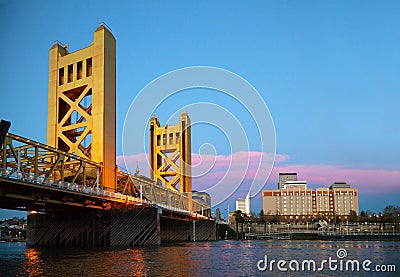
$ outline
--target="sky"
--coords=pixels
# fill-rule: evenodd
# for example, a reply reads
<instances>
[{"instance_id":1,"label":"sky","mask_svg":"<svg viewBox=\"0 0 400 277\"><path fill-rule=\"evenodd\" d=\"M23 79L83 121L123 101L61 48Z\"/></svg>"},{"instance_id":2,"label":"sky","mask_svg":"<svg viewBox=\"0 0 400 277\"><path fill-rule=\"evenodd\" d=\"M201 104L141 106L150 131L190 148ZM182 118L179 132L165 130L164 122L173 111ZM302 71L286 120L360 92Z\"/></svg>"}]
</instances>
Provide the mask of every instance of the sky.
<instances>
[{"instance_id":1,"label":"sky","mask_svg":"<svg viewBox=\"0 0 400 277\"><path fill-rule=\"evenodd\" d=\"M90 45L93 39L93 33L100 22L105 22L112 31L117 43L117 162L123 167L123 155L133 164L139 161L142 174L148 172L144 153L124 153L122 140L125 118L134 99L146 85L160 76L174 70L192 66L207 66L225 69L240 76L256 89L267 106L275 128L277 157L267 182L252 173L256 168L250 160L249 170L240 186L229 199L219 205L220 209L233 208L236 197L244 197L251 182L257 179L258 185L267 189L277 188L278 172L294 172L311 187L328 186L337 181L344 181L359 189L360 210L380 211L389 204L400 205L400 126L398 113L400 100L400 3L396 1L251 1L106 1L14 1L0 0L0 29L1 33L0 60L0 79L2 83L0 107L0 118L12 121L10 132L41 142L46 143L47 112L48 51L56 40L68 44L71 52ZM257 127L240 104L219 93L209 89L191 89L174 95L153 111L152 115L158 115L163 125L171 116L191 104L206 101L223 107L243 125L250 147L233 153L228 145L233 138L223 134L230 127L219 128L204 124L193 128L192 149L194 156L203 151L203 160L216 161L213 170L194 182L194 189L204 189L218 181L218 172L225 170L223 160L235 158L240 161L242 151L247 151L246 160L264 156L263 151L257 143ZM253 211L258 213L262 207L259 193L253 200ZM2 210L0 219L15 213ZM237 174L226 182L236 182Z\"/></svg>"}]
</instances>

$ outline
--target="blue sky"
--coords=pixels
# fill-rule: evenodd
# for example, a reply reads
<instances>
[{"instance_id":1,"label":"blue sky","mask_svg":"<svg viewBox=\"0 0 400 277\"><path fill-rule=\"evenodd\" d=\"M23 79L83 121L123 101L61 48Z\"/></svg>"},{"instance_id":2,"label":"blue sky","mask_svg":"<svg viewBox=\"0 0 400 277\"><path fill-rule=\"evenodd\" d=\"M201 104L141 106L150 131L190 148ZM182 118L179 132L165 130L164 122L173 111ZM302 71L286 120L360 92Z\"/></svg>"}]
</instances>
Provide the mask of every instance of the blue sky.
<instances>
[{"instance_id":1,"label":"blue sky","mask_svg":"<svg viewBox=\"0 0 400 277\"><path fill-rule=\"evenodd\" d=\"M117 154L122 155L121 137L124 119L130 104L139 91L152 80L169 71L189 66L204 65L219 67L235 72L250 82L261 94L271 113L276 129L277 153L289 157L276 166L281 169L290 168L307 169L308 174L299 173L300 178L306 178L310 185L330 185L330 181L341 181L347 177L336 172L353 174L347 179L360 188L360 209L380 210L388 204L400 204L400 158L400 128L398 110L400 99L400 3L396 1L251 1L203 1L199 3L192 1L66 1L0 1L0 29L1 33L0 72L2 87L0 106L0 118L12 121L11 132L42 142L46 142L47 106L48 52L55 40L69 43L70 52L90 45L94 31L100 22L105 22L112 30L117 42ZM226 154L226 141L215 136L213 144L219 154ZM206 138L199 129L193 143L194 153ZM310 169L316 174L333 174L328 178L313 178ZM276 176L271 176L267 189L275 186ZM186 104L185 100L176 99L177 106ZM259 212L260 202L254 209ZM229 201L232 208L234 199ZM365 180L364 176L373 176Z\"/></svg>"}]
</instances>

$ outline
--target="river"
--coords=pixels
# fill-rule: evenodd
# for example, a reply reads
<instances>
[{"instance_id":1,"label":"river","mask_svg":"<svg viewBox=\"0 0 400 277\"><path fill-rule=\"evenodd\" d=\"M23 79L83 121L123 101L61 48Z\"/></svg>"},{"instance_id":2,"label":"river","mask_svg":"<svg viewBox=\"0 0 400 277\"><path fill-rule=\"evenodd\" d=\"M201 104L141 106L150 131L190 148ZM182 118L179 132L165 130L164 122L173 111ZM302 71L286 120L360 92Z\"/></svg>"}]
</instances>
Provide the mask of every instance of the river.
<instances>
[{"instance_id":1,"label":"river","mask_svg":"<svg viewBox=\"0 0 400 277\"><path fill-rule=\"evenodd\" d=\"M0 276L173 276L279 276L285 274L285 276L334 276L338 275L353 276L400 276L400 242L379 241L365 242L342 241L338 242L326 241L312 241L278 240L270 241L254 240L252 241L226 241L183 243L152 247L130 248L32 248L26 247L25 243L12 243L4 242L0 243ZM352 271L350 263L347 272L345 265L348 260L357 260L361 271ZM315 260L316 268L309 267L304 261ZM363 268L362 263L366 260L371 260L370 264ZM392 270L390 272L377 272L378 269ZM330 267L327 261L321 266L323 260L331 261ZM278 269L278 260L284 260ZM392 272L394 265L396 272ZM342 260L342 269L339 268ZM271 264L272 260L276 262Z\"/></svg>"}]
</instances>

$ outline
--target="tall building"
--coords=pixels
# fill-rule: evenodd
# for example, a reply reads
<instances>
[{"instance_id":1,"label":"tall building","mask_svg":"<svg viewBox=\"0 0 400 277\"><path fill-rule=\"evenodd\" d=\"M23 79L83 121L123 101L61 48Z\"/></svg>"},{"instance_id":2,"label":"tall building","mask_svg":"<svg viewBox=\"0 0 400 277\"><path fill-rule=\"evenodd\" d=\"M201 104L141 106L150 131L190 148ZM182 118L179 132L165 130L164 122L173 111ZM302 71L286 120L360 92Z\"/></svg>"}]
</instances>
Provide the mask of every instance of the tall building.
<instances>
[{"instance_id":1,"label":"tall building","mask_svg":"<svg viewBox=\"0 0 400 277\"><path fill-rule=\"evenodd\" d=\"M345 183L334 183L329 188L319 187L314 192L311 188L307 188L306 181L287 181L282 185L282 189L270 190L262 190L262 207L265 215L277 215L282 216L287 220L302 221L312 219L310 218L320 216L331 217L338 216L344 219L348 218L351 210L355 211L358 215L358 188L350 188L350 185Z\"/></svg>"},{"instance_id":2,"label":"tall building","mask_svg":"<svg viewBox=\"0 0 400 277\"><path fill-rule=\"evenodd\" d=\"M238 200L236 202L236 210L240 210L241 211L247 215L251 216L251 198L250 191L245 198L238 198Z\"/></svg>"},{"instance_id":3,"label":"tall building","mask_svg":"<svg viewBox=\"0 0 400 277\"><path fill-rule=\"evenodd\" d=\"M341 216L345 215L349 215L351 210L355 211L358 215L358 188L350 188L350 185L342 182L336 182L330 186L330 195L333 207L335 214Z\"/></svg>"},{"instance_id":4,"label":"tall building","mask_svg":"<svg viewBox=\"0 0 400 277\"><path fill-rule=\"evenodd\" d=\"M263 211L265 215L287 215L293 218L298 219L305 219L312 216L314 213L313 196L313 192L311 188L307 188L307 183L304 181L287 181L282 189L270 190L262 190L262 205Z\"/></svg>"},{"instance_id":5,"label":"tall building","mask_svg":"<svg viewBox=\"0 0 400 277\"><path fill-rule=\"evenodd\" d=\"M250 216L251 214L251 196L249 191L245 199L245 213Z\"/></svg>"},{"instance_id":6,"label":"tall building","mask_svg":"<svg viewBox=\"0 0 400 277\"><path fill-rule=\"evenodd\" d=\"M297 173L279 173L279 178L278 189L282 189L286 181L297 181Z\"/></svg>"},{"instance_id":7,"label":"tall building","mask_svg":"<svg viewBox=\"0 0 400 277\"><path fill-rule=\"evenodd\" d=\"M216 208L215 217L215 219L217 222L222 220L223 219L219 208Z\"/></svg>"},{"instance_id":8,"label":"tall building","mask_svg":"<svg viewBox=\"0 0 400 277\"><path fill-rule=\"evenodd\" d=\"M236 201L236 210L239 210L243 212L245 211L245 198L238 198Z\"/></svg>"}]
</instances>

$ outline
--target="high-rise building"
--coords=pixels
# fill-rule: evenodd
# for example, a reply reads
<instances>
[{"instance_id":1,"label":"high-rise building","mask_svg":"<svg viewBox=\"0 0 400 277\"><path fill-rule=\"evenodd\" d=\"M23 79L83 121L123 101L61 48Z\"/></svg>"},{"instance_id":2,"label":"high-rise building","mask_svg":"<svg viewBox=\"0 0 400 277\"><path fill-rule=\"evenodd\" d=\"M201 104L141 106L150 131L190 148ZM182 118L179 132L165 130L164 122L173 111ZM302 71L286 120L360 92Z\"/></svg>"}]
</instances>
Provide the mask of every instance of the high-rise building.
<instances>
[{"instance_id":1,"label":"high-rise building","mask_svg":"<svg viewBox=\"0 0 400 277\"><path fill-rule=\"evenodd\" d=\"M312 216L314 212L313 203L313 193L311 188L307 188L307 183L304 181L287 181L282 189L270 190L262 190L262 205L263 211L265 215L289 215L295 218L300 219Z\"/></svg>"},{"instance_id":2,"label":"high-rise building","mask_svg":"<svg viewBox=\"0 0 400 277\"><path fill-rule=\"evenodd\" d=\"M341 216L350 214L350 211L354 211L358 214L358 188L350 188L350 184L336 182L330 186L330 190L332 203L335 214Z\"/></svg>"},{"instance_id":3,"label":"high-rise building","mask_svg":"<svg viewBox=\"0 0 400 277\"><path fill-rule=\"evenodd\" d=\"M236 201L236 210L239 210L243 212L245 211L245 198L238 198Z\"/></svg>"},{"instance_id":4,"label":"high-rise building","mask_svg":"<svg viewBox=\"0 0 400 277\"><path fill-rule=\"evenodd\" d=\"M245 199L245 213L250 216L251 214L251 196L249 191Z\"/></svg>"},{"instance_id":5,"label":"high-rise building","mask_svg":"<svg viewBox=\"0 0 400 277\"><path fill-rule=\"evenodd\" d=\"M286 181L297 181L297 173L279 173L279 178L278 189L282 189Z\"/></svg>"},{"instance_id":6,"label":"high-rise building","mask_svg":"<svg viewBox=\"0 0 400 277\"><path fill-rule=\"evenodd\" d=\"M271 190L262 190L262 207L265 215L276 215L283 216L285 220L304 221L318 216L331 217L338 216L343 219L347 219L351 211L355 211L358 215L358 188L350 188L350 185L345 183L334 183L329 188L319 187L314 192L311 188L307 188L307 183L304 181L285 181L281 189Z\"/></svg>"},{"instance_id":7,"label":"high-rise building","mask_svg":"<svg viewBox=\"0 0 400 277\"><path fill-rule=\"evenodd\" d=\"M241 211L247 215L251 216L251 198L250 191L245 198L238 198L238 200L236 202L236 210L240 210Z\"/></svg>"}]
</instances>

